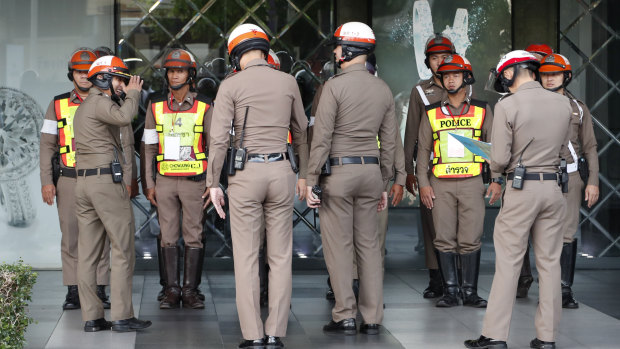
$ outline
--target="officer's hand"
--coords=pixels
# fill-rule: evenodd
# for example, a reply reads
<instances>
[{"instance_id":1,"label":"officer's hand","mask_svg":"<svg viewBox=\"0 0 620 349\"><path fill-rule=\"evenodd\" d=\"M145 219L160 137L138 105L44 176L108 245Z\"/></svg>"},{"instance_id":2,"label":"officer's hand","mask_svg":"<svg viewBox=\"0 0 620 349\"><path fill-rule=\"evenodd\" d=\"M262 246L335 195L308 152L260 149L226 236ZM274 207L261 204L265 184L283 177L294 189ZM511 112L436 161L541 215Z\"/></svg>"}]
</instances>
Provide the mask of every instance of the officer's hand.
<instances>
[{"instance_id":1,"label":"officer's hand","mask_svg":"<svg viewBox=\"0 0 620 349\"><path fill-rule=\"evenodd\" d=\"M415 175L411 174L408 174L406 178L406 188L414 197L415 198L415 190L417 190L418 188L417 181Z\"/></svg>"},{"instance_id":2,"label":"officer's hand","mask_svg":"<svg viewBox=\"0 0 620 349\"><path fill-rule=\"evenodd\" d=\"M299 201L303 201L306 197L306 179L299 178L297 181L295 192L299 199Z\"/></svg>"},{"instance_id":3,"label":"officer's hand","mask_svg":"<svg viewBox=\"0 0 620 349\"><path fill-rule=\"evenodd\" d=\"M216 187L214 188L210 188L210 197L214 206L216 209L218 214L221 219L225 219L226 217L225 211L223 210L222 206L225 205L225 201L224 194L221 188L220 187Z\"/></svg>"},{"instance_id":4,"label":"officer's hand","mask_svg":"<svg viewBox=\"0 0 620 349\"><path fill-rule=\"evenodd\" d=\"M585 189L585 191L584 200L588 202L588 208L591 208L598 201L599 197L599 190L598 186L592 185L587 185Z\"/></svg>"},{"instance_id":5,"label":"officer's hand","mask_svg":"<svg viewBox=\"0 0 620 349\"><path fill-rule=\"evenodd\" d=\"M123 87L123 92L128 93L128 91L133 89L134 90L141 91L143 83L143 80L141 80L140 76L136 75L132 75L130 79L128 84L126 85L121 85L125 87Z\"/></svg>"},{"instance_id":6,"label":"officer's hand","mask_svg":"<svg viewBox=\"0 0 620 349\"><path fill-rule=\"evenodd\" d=\"M389 195L392 199L392 206L397 206L401 201L403 197L404 192L403 191L403 186L402 186L398 184L394 183L391 188Z\"/></svg>"},{"instance_id":7,"label":"officer's hand","mask_svg":"<svg viewBox=\"0 0 620 349\"><path fill-rule=\"evenodd\" d=\"M156 197L155 188L147 188L146 193L146 197L150 202L153 205L157 207Z\"/></svg>"},{"instance_id":8,"label":"officer's hand","mask_svg":"<svg viewBox=\"0 0 620 349\"><path fill-rule=\"evenodd\" d=\"M203 193L202 198L206 200L205 201L203 205L203 209L205 209L211 202L210 192L210 188L206 188L205 192Z\"/></svg>"},{"instance_id":9,"label":"officer's hand","mask_svg":"<svg viewBox=\"0 0 620 349\"><path fill-rule=\"evenodd\" d=\"M130 198L134 198L139 195L139 187L137 179L132 179L131 186L130 194Z\"/></svg>"},{"instance_id":10,"label":"officer's hand","mask_svg":"<svg viewBox=\"0 0 620 349\"><path fill-rule=\"evenodd\" d=\"M381 197L378 204L377 211L378 212L380 212L387 208L388 202L387 198L388 198L387 192L382 192Z\"/></svg>"},{"instance_id":11,"label":"officer's hand","mask_svg":"<svg viewBox=\"0 0 620 349\"><path fill-rule=\"evenodd\" d=\"M318 198L314 198L314 196L312 193L312 188L311 186L307 186L306 193L306 198L307 206L311 208L316 208L320 207L321 202Z\"/></svg>"},{"instance_id":12,"label":"officer's hand","mask_svg":"<svg viewBox=\"0 0 620 349\"><path fill-rule=\"evenodd\" d=\"M54 185L52 184L47 184L49 185L44 185L41 189L42 194L42 198L44 202L51 206L52 205L54 204L54 198L56 194L56 189Z\"/></svg>"},{"instance_id":13,"label":"officer's hand","mask_svg":"<svg viewBox=\"0 0 620 349\"><path fill-rule=\"evenodd\" d=\"M430 186L425 186L427 187L422 187L419 189L421 202L429 209L432 209L434 206L433 200L435 199L435 195L432 187Z\"/></svg>"},{"instance_id":14,"label":"officer's hand","mask_svg":"<svg viewBox=\"0 0 620 349\"><path fill-rule=\"evenodd\" d=\"M492 205L501 197L501 190L502 192L501 185L498 183L490 183L485 196L487 198L488 198L490 194L491 197L489 201L489 204Z\"/></svg>"}]
</instances>

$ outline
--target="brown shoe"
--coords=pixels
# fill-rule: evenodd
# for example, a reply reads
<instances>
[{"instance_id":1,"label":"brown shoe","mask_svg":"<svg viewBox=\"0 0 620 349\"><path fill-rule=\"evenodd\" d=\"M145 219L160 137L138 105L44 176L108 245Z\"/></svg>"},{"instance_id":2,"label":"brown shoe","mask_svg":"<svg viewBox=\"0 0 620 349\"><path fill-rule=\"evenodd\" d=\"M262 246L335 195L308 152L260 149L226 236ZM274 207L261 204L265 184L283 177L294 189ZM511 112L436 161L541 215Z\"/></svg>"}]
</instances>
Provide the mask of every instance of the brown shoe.
<instances>
[{"instance_id":1,"label":"brown shoe","mask_svg":"<svg viewBox=\"0 0 620 349\"><path fill-rule=\"evenodd\" d=\"M185 246L184 271L184 277L182 293L183 308L202 309L205 307L203 300L200 299L197 288L200 283L201 275L200 271L203 260L201 257L203 256L202 252L202 248L198 248Z\"/></svg>"},{"instance_id":2,"label":"brown shoe","mask_svg":"<svg viewBox=\"0 0 620 349\"><path fill-rule=\"evenodd\" d=\"M162 247L162 252L165 268L164 272L166 286L165 289L164 296L160 302L160 309L168 309L177 308L180 306L181 294L181 289L179 283L180 277L179 279L178 262L179 252L180 248L176 245L171 247Z\"/></svg>"}]
</instances>

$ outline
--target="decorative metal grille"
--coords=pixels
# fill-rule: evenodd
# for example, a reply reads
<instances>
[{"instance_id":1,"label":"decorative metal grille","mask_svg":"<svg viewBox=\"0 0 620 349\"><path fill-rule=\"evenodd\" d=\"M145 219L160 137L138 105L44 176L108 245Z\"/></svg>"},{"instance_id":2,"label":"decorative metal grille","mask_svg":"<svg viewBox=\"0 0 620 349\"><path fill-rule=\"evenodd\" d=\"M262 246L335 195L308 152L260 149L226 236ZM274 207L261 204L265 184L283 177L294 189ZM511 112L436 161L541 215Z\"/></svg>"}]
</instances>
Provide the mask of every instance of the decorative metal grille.
<instances>
[{"instance_id":1,"label":"decorative metal grille","mask_svg":"<svg viewBox=\"0 0 620 349\"><path fill-rule=\"evenodd\" d=\"M571 15L561 17L572 17L561 24L560 36L562 52L572 58L573 76L576 81L570 87L577 85L583 93L580 97L590 108L593 118L598 145L598 150L601 167L599 176L600 182L600 198L598 203L590 209L583 205L581 209L582 247L583 255L599 257L617 255L620 250L620 239L613 218L620 201L620 178L613 174L616 164L620 143L620 130L614 124L612 106L618 103L620 90L620 77L617 70L611 69L607 64L607 57L611 57L611 50L616 50L619 44L620 34L608 20L607 7L614 6L611 0L573 0L569 6ZM574 17L574 12L579 15Z\"/></svg>"}]
</instances>

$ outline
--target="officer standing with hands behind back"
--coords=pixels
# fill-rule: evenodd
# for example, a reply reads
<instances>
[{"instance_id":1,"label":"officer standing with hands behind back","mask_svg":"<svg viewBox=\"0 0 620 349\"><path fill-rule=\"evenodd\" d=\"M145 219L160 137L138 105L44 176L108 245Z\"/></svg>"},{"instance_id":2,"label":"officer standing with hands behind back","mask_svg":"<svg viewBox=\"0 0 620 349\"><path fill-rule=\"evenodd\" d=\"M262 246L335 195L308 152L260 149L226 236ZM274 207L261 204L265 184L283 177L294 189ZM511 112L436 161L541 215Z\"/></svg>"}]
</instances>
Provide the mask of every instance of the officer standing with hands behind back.
<instances>
[{"instance_id":1,"label":"officer standing with hands behind back","mask_svg":"<svg viewBox=\"0 0 620 349\"><path fill-rule=\"evenodd\" d=\"M507 173L507 180L501 209L495 223L494 242L496 257L496 266L481 335L478 339L465 341L466 348L506 348L519 275L530 233L531 232L539 278L539 301L535 322L537 337L530 342L530 348L551 349L556 347L554 341L557 333L561 314L560 258L563 234L562 228L566 205L559 183L564 173L558 173L562 163L560 156L568 140L571 109L568 98L546 90L534 78L540 63L534 56L526 51L511 51L501 59L496 68L495 91L511 93L495 105L490 168L494 173Z\"/></svg>"},{"instance_id":2,"label":"officer standing with hands behind back","mask_svg":"<svg viewBox=\"0 0 620 349\"><path fill-rule=\"evenodd\" d=\"M79 290L82 307L82 317L85 322L84 331L93 332L111 329L118 332L132 331L149 327L152 322L139 320L134 317L132 301L132 280L135 262L134 232L135 228L128 189L123 183L121 162L124 158L121 150L120 127L128 125L137 113L142 82L138 76L131 76L127 67L119 57L105 56L96 60L89 69L88 78L93 85L89 92L89 96L76 111L74 128L75 135L77 171L76 198L76 213L79 231L78 246L78 276ZM106 236L110 239L111 251L111 322L105 321L102 303L96 293L96 270ZM125 91L126 97L124 101L118 96Z\"/></svg>"},{"instance_id":3,"label":"officer standing with hands behind back","mask_svg":"<svg viewBox=\"0 0 620 349\"><path fill-rule=\"evenodd\" d=\"M323 234L322 238L325 258L336 300L332 313L332 320L322 328L327 332L338 332L350 335L357 333L355 319L358 308L364 320L359 331L368 334L378 334L383 317L383 285L382 260L378 233L377 212L387 207L387 184L393 175L396 135L394 101L389 87L380 79L368 73L365 64L368 56L375 48L375 35L370 27L361 22L349 22L339 27L334 34L333 43L337 45L334 51L336 61L342 71L326 82L323 88L315 120L308 179L306 200L309 207L319 207ZM353 255L356 255L360 282L359 304L356 308L352 284ZM331 165L331 175L319 177L326 161ZM314 185L321 185L322 198L312 197ZM377 134L382 148L377 147Z\"/></svg>"},{"instance_id":4,"label":"officer standing with hands behind back","mask_svg":"<svg viewBox=\"0 0 620 349\"><path fill-rule=\"evenodd\" d=\"M220 217L225 218L223 209L224 195L219 186L220 175L229 145L229 134L232 124L234 131L234 142L230 147L230 161L228 195L230 206L237 307L243 339L238 348L283 348L280 338L286 335L292 288L292 231L293 200L296 193L304 199L308 152L306 131L308 122L304 110L297 82L292 76L274 69L268 64L269 38L261 28L253 24L242 24L233 30L227 43L230 59L237 72L223 81L217 93L212 122L207 183L208 189L204 196L209 195ZM267 250L265 258L270 268L268 294L269 314L264 325L261 319L259 296L260 290L258 257L263 217ZM296 185L293 150L286 144L290 128L296 154L299 154L299 179Z\"/></svg>"}]
</instances>

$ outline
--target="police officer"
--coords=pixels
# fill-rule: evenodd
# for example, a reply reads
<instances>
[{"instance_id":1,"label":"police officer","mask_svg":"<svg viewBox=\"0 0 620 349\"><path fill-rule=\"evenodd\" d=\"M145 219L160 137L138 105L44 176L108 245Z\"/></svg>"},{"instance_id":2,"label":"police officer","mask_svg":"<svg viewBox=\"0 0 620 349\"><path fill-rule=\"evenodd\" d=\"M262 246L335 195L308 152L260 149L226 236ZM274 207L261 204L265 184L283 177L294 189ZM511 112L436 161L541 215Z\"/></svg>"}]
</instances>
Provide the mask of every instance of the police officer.
<instances>
[{"instance_id":1,"label":"police officer","mask_svg":"<svg viewBox=\"0 0 620 349\"><path fill-rule=\"evenodd\" d=\"M78 251L78 228L75 213L75 203L74 194L76 181L75 158L75 149L73 127L74 116L77 109L88 94L92 84L87 78L88 70L97 57L89 48L78 48L71 56L68 65L68 78L74 84L74 89L70 92L56 96L49 105L41 131L40 150L40 167L41 189L43 201L49 205L53 205L55 196L57 200L57 206L62 236L61 241L61 255L63 278L63 284L68 286L68 290L63 306L63 310L80 309L77 273ZM109 268L110 256L109 241L106 240L96 272L97 295L101 300L105 309L110 309L110 303L105 291L105 285L109 285Z\"/></svg>"},{"instance_id":2,"label":"police officer","mask_svg":"<svg viewBox=\"0 0 620 349\"><path fill-rule=\"evenodd\" d=\"M219 186L219 177L226 156L232 122L234 127L236 156L232 158L237 172L228 178L228 196L230 204L231 228L235 274L237 307L244 340L240 343L239 348L282 348L283 344L279 337L286 336L292 286L292 220L294 195L296 191L303 199L308 156L306 140L307 119L305 115L297 83L293 77L270 67L266 60L269 49L269 38L261 28L252 24L243 24L233 30L228 40L228 50L231 62L238 72L223 81L217 93L212 122L207 181L208 191L220 217L225 218L223 193ZM262 219L263 215L267 248L266 256L269 266L269 314L264 325L261 316L259 301L258 251L260 243ZM290 128L296 152L299 156L299 178L304 179L297 182L287 152L287 137Z\"/></svg>"},{"instance_id":3,"label":"police officer","mask_svg":"<svg viewBox=\"0 0 620 349\"><path fill-rule=\"evenodd\" d=\"M598 173L599 167L596 139L594 133L591 115L586 105L574 97L566 88L572 78L572 70L569 60L561 54L552 54L543 58L539 70L542 86L546 89L564 95L569 98L572 109L571 120L569 132L570 136L568 146L563 152L561 156L567 160L569 177L568 191L565 195L567 202L567 211L563 227L564 236L561 256L562 304L563 308L576 309L580 305L574 298L571 287L574 279L577 245L576 235L579 221L579 212L582 200L582 192L589 209L595 204L599 197Z\"/></svg>"},{"instance_id":4,"label":"police officer","mask_svg":"<svg viewBox=\"0 0 620 349\"><path fill-rule=\"evenodd\" d=\"M210 103L206 98L189 90L196 79L196 63L191 53L181 49L175 49L168 53L163 62L166 74L168 92L158 97L152 99L146 114L144 135L146 163L152 162L154 166L146 166L147 198L157 208L161 233L161 249L163 258L166 289L164 296L160 301L160 309L178 308L182 299L184 308L204 309L204 302L198 295L197 288L201 278L201 268L204 258L204 247L202 241L203 198L202 194L206 181L208 132L212 111ZM182 290L181 288L178 261L182 249L177 244L179 237L179 216L183 217L181 227L184 241L184 268Z\"/></svg>"},{"instance_id":5,"label":"police officer","mask_svg":"<svg viewBox=\"0 0 620 349\"><path fill-rule=\"evenodd\" d=\"M383 301L381 255L376 214L387 206L387 194L384 190L393 173L396 133L393 98L390 89L382 80L369 74L364 64L375 46L375 37L372 29L365 24L357 22L349 22L339 27L334 34L336 60L342 71L329 80L324 86L316 115L312 145L306 199L309 207L320 207L323 249L336 300L332 313L332 320L323 327L323 331L355 334L357 330L355 319L358 307L364 320L359 331L368 334L377 334L383 317ZM356 255L360 280L359 304L356 308L351 279L354 255ZM318 179L326 160L331 164L331 175ZM322 201L312 196L312 186L321 184L322 190ZM381 143L381 149L377 148L377 134Z\"/></svg>"},{"instance_id":6,"label":"police officer","mask_svg":"<svg viewBox=\"0 0 620 349\"><path fill-rule=\"evenodd\" d=\"M77 169L77 182L75 192L77 221L80 234L78 240L78 280L80 297L82 304L82 317L85 322L84 331L91 332L110 329L121 332L142 329L150 326L151 322L136 319L133 314L132 295L132 280L135 261L133 212L130 204L128 188L123 184L120 168L123 160L119 127L129 125L138 110L139 95L142 84L138 76L130 76L127 68L120 58L112 56L104 56L96 60L89 69L88 78L93 85L89 92L89 96L77 110L74 123ZM101 301L96 297L95 278L95 271L106 236L110 239L112 256L111 261L111 323L105 320ZM121 92L126 92L126 98L124 102L118 97Z\"/></svg>"},{"instance_id":7,"label":"police officer","mask_svg":"<svg viewBox=\"0 0 620 349\"><path fill-rule=\"evenodd\" d=\"M467 348L507 348L507 341L519 272L524 256L530 229L539 275L539 303L535 318L536 336L530 343L531 348L555 348L554 342L561 314L560 259L563 235L562 227L566 206L558 180L558 169L561 162L560 157L568 139L571 108L567 98L544 89L535 79L535 73L539 65L537 58L526 51L517 50L509 53L501 59L496 69L495 91L513 93L498 102L495 107L490 170L499 173L507 173L507 181L501 209L495 223L494 240L496 255L496 268L481 335L478 339L464 341Z\"/></svg>"},{"instance_id":8,"label":"police officer","mask_svg":"<svg viewBox=\"0 0 620 349\"><path fill-rule=\"evenodd\" d=\"M445 58L439 66L437 72L447 93L441 102L429 105L426 109L427 117L422 119L418 140L417 178L420 189L420 201L432 212L435 231L434 247L437 251L443 278L444 294L436 303L436 307L450 307L458 305L461 297L464 305L480 308L486 307L487 302L476 294L481 253L481 241L485 211L484 188L482 177L484 159L466 149L450 134L455 134L476 140L490 141L493 118L490 108L486 102L475 100L468 97L466 86L472 85L475 81L470 61L463 57L455 54ZM490 184L486 194L491 196L491 204L500 198L501 185L495 182ZM457 264L460 259L462 274L459 278ZM432 153L432 164L428 164ZM458 286L462 279L462 287Z\"/></svg>"},{"instance_id":9,"label":"police officer","mask_svg":"<svg viewBox=\"0 0 620 349\"><path fill-rule=\"evenodd\" d=\"M414 196L418 186L415 175L414 159L418 158L416 152L420 124L422 119L426 117L425 107L435 103L440 102L445 91L437 72L438 67L445 57L457 53L453 44L447 37L440 34L436 34L427 40L425 48L425 63L432 73L432 77L419 83L412 89L409 102L404 142L405 168L407 173L406 188ZM420 211L423 239L424 239L425 259L426 265L429 270L429 285L423 292L423 298L433 298L440 297L443 293L442 280L433 244L435 233L432 218L432 212L424 205L420 203Z\"/></svg>"}]
</instances>

